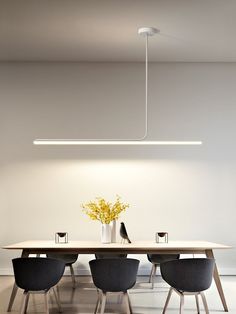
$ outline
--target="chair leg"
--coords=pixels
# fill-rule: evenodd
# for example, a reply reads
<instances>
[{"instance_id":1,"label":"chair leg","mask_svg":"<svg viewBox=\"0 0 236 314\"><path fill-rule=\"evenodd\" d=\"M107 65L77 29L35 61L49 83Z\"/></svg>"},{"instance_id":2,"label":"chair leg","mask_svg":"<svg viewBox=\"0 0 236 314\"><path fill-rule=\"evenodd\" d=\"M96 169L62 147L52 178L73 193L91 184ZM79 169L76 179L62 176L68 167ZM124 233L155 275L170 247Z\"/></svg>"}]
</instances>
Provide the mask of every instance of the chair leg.
<instances>
[{"instance_id":1,"label":"chair leg","mask_svg":"<svg viewBox=\"0 0 236 314\"><path fill-rule=\"evenodd\" d=\"M128 301L130 314L132 314L133 313L131 304L130 297L128 291L127 292L127 299Z\"/></svg>"},{"instance_id":2,"label":"chair leg","mask_svg":"<svg viewBox=\"0 0 236 314\"><path fill-rule=\"evenodd\" d=\"M98 289L97 290L97 300L94 312L94 314L97 314L98 312L101 301L100 298L100 293Z\"/></svg>"},{"instance_id":3,"label":"chair leg","mask_svg":"<svg viewBox=\"0 0 236 314\"><path fill-rule=\"evenodd\" d=\"M29 293L25 292L23 294L21 308L20 314L25 314L27 300L27 296L28 294Z\"/></svg>"},{"instance_id":4,"label":"chair leg","mask_svg":"<svg viewBox=\"0 0 236 314\"><path fill-rule=\"evenodd\" d=\"M18 288L16 284L17 283L14 283L10 299L9 304L7 310L7 312L11 312L12 307L14 302L14 300L16 296Z\"/></svg>"},{"instance_id":5,"label":"chair leg","mask_svg":"<svg viewBox=\"0 0 236 314\"><path fill-rule=\"evenodd\" d=\"M209 311L207 303L205 296L206 295L202 292L200 293L204 307L206 314L209 314Z\"/></svg>"},{"instance_id":6,"label":"chair leg","mask_svg":"<svg viewBox=\"0 0 236 314\"><path fill-rule=\"evenodd\" d=\"M157 265L155 264L153 264L154 268L152 276L152 289L154 289L154 284L156 275Z\"/></svg>"},{"instance_id":7,"label":"chair leg","mask_svg":"<svg viewBox=\"0 0 236 314\"><path fill-rule=\"evenodd\" d=\"M99 313L104 314L106 302L106 293L102 292L102 297L101 308L101 312Z\"/></svg>"},{"instance_id":8,"label":"chair leg","mask_svg":"<svg viewBox=\"0 0 236 314\"><path fill-rule=\"evenodd\" d=\"M123 294L126 305L126 312L127 314L131 314L130 307L129 297L127 293L128 292L124 292L124 294Z\"/></svg>"},{"instance_id":9,"label":"chair leg","mask_svg":"<svg viewBox=\"0 0 236 314\"><path fill-rule=\"evenodd\" d=\"M154 264L152 264L152 267L149 278L149 283L153 282L152 281L152 279L154 268Z\"/></svg>"},{"instance_id":10,"label":"chair leg","mask_svg":"<svg viewBox=\"0 0 236 314\"><path fill-rule=\"evenodd\" d=\"M99 309L100 301L100 300L99 296L98 296L95 308L94 313L95 314L97 314Z\"/></svg>"},{"instance_id":11,"label":"chair leg","mask_svg":"<svg viewBox=\"0 0 236 314\"><path fill-rule=\"evenodd\" d=\"M48 292L45 292L44 294L45 306L46 314L49 314L49 309L48 296Z\"/></svg>"},{"instance_id":12,"label":"chair leg","mask_svg":"<svg viewBox=\"0 0 236 314\"><path fill-rule=\"evenodd\" d=\"M173 290L173 288L170 288L168 294L164 308L162 314L165 314L170 300Z\"/></svg>"},{"instance_id":13,"label":"chair leg","mask_svg":"<svg viewBox=\"0 0 236 314\"><path fill-rule=\"evenodd\" d=\"M24 313L28 312L27 311L29 300L30 293L27 293L26 298L25 311Z\"/></svg>"},{"instance_id":14,"label":"chair leg","mask_svg":"<svg viewBox=\"0 0 236 314\"><path fill-rule=\"evenodd\" d=\"M197 311L197 313L200 314L200 310L199 303L198 294L196 294L195 296Z\"/></svg>"},{"instance_id":15,"label":"chair leg","mask_svg":"<svg viewBox=\"0 0 236 314\"><path fill-rule=\"evenodd\" d=\"M70 268L71 275L73 287L74 290L76 287L76 282L73 266L72 265L69 266Z\"/></svg>"},{"instance_id":16,"label":"chair leg","mask_svg":"<svg viewBox=\"0 0 236 314\"><path fill-rule=\"evenodd\" d=\"M180 298L180 312L178 313L182 314L183 313L184 303L184 295L181 295Z\"/></svg>"},{"instance_id":17,"label":"chair leg","mask_svg":"<svg viewBox=\"0 0 236 314\"><path fill-rule=\"evenodd\" d=\"M62 309L60 300L59 293L58 295L55 289L55 287L54 287L52 288L55 299L58 306L59 313L62 313Z\"/></svg>"}]
</instances>

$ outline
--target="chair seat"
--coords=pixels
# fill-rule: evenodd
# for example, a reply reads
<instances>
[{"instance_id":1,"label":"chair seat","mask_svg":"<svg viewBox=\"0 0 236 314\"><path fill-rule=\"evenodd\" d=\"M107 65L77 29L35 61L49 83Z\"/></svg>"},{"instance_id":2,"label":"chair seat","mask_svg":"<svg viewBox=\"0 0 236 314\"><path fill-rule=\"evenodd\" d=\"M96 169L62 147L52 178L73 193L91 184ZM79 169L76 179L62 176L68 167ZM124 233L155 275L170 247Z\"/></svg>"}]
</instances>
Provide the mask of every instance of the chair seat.
<instances>
[{"instance_id":1,"label":"chair seat","mask_svg":"<svg viewBox=\"0 0 236 314\"><path fill-rule=\"evenodd\" d=\"M51 253L47 253L47 257L61 260L65 263L66 266L69 266L75 263L78 257L78 254L67 254L57 253L49 252Z\"/></svg>"},{"instance_id":2,"label":"chair seat","mask_svg":"<svg viewBox=\"0 0 236 314\"><path fill-rule=\"evenodd\" d=\"M96 259L101 259L116 258L126 258L127 256L127 254L114 254L116 253L112 254L102 254L96 253L95 255Z\"/></svg>"},{"instance_id":3,"label":"chair seat","mask_svg":"<svg viewBox=\"0 0 236 314\"><path fill-rule=\"evenodd\" d=\"M71 277L73 285L73 289L77 288L76 287L76 280L73 267L72 265L76 262L78 258L78 254L67 254L59 253L49 252L48 254L47 252L47 257L53 258L58 260L62 260L65 264L66 267L70 267Z\"/></svg>"},{"instance_id":4,"label":"chair seat","mask_svg":"<svg viewBox=\"0 0 236 314\"><path fill-rule=\"evenodd\" d=\"M180 255L178 254L148 254L147 256L149 261L154 264L160 265L161 263L166 262L172 260L179 259Z\"/></svg>"},{"instance_id":5,"label":"chair seat","mask_svg":"<svg viewBox=\"0 0 236 314\"><path fill-rule=\"evenodd\" d=\"M152 285L152 290L154 287L154 279L156 275L156 270L158 265L159 267L161 263L177 259L181 258L179 254L147 254L148 261L152 263L152 269L150 274L149 281Z\"/></svg>"}]
</instances>

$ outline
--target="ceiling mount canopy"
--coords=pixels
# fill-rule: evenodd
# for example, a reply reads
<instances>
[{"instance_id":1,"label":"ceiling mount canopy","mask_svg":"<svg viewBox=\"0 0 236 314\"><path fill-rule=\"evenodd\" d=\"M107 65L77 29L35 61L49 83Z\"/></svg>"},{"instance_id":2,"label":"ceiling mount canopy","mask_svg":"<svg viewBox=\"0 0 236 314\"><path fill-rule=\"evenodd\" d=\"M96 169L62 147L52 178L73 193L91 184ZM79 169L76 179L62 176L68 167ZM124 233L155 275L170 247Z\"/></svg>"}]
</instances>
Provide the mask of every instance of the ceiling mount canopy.
<instances>
[{"instance_id":1,"label":"ceiling mount canopy","mask_svg":"<svg viewBox=\"0 0 236 314\"><path fill-rule=\"evenodd\" d=\"M138 30L138 34L144 36L152 36L160 32L160 30L156 28L152 27L140 27Z\"/></svg>"},{"instance_id":2,"label":"ceiling mount canopy","mask_svg":"<svg viewBox=\"0 0 236 314\"><path fill-rule=\"evenodd\" d=\"M153 36L160 32L157 28L151 27L140 27L138 30L138 34L146 38L145 52L145 127L144 134L141 138L129 139L35 139L33 142L34 145L87 145L85 146L92 145L143 145L150 146L157 145L201 145L203 141L150 141L145 140L148 134L148 40L149 36Z\"/></svg>"}]
</instances>

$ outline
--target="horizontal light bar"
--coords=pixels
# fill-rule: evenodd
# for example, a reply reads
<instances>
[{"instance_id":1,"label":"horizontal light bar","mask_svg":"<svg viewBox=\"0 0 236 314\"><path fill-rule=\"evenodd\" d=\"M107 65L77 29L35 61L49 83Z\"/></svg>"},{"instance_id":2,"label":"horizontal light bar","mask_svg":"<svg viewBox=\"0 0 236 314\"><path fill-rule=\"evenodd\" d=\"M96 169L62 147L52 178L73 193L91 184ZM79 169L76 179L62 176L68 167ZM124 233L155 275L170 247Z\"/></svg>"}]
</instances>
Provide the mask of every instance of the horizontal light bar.
<instances>
[{"instance_id":1,"label":"horizontal light bar","mask_svg":"<svg viewBox=\"0 0 236 314\"><path fill-rule=\"evenodd\" d=\"M37 139L33 141L34 146L35 145L81 145L85 146L94 145L136 145L136 146L140 145L145 146L166 145L202 145L202 141L158 141L126 140L69 140L71 139L66 140L58 139L59 140L53 139Z\"/></svg>"}]
</instances>

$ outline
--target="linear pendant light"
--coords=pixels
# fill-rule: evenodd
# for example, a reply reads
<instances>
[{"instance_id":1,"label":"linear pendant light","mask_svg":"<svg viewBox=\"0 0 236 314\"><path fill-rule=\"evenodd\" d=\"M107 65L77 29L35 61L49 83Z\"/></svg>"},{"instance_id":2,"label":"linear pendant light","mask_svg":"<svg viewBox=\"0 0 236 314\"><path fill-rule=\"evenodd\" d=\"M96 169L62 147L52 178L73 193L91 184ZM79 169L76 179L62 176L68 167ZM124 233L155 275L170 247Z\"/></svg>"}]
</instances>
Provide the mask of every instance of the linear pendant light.
<instances>
[{"instance_id":1,"label":"linear pendant light","mask_svg":"<svg viewBox=\"0 0 236 314\"><path fill-rule=\"evenodd\" d=\"M203 143L200 141L152 141L130 140L84 140L62 139L37 139L33 141L35 145L85 145L83 146L95 145L137 145L135 146L141 145L145 146L161 145L165 146L166 145L200 145Z\"/></svg>"},{"instance_id":2,"label":"linear pendant light","mask_svg":"<svg viewBox=\"0 0 236 314\"><path fill-rule=\"evenodd\" d=\"M138 29L138 34L146 38L146 47L145 70L145 131L144 135L140 138L132 139L35 139L33 142L34 145L84 145L86 146L93 145L142 145L146 146L159 145L202 145L202 141L159 141L145 140L148 134L148 40L149 36L152 36L160 32L159 30L153 27L142 27Z\"/></svg>"}]
</instances>

